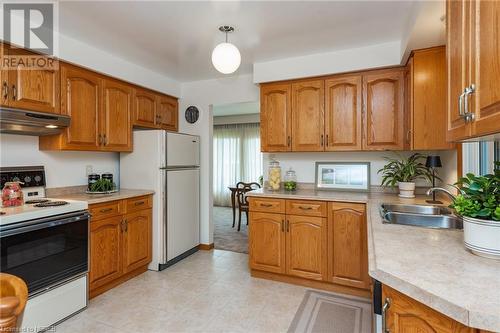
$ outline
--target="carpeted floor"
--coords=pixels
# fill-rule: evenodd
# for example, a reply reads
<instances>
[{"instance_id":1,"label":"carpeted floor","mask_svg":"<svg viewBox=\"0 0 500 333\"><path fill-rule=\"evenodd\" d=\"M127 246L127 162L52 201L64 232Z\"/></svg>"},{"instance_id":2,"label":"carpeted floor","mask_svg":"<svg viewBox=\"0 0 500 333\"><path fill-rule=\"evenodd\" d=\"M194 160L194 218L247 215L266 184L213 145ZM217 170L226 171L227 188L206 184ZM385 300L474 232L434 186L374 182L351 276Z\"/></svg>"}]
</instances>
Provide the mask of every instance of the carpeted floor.
<instances>
[{"instance_id":1,"label":"carpeted floor","mask_svg":"<svg viewBox=\"0 0 500 333\"><path fill-rule=\"evenodd\" d=\"M235 227L232 228L232 207L224 207L214 206L213 209L214 233L214 245L216 249L225 250L243 253L248 253L248 227L246 224L246 218L245 214L242 214L241 230L237 232L238 212L236 210L236 220Z\"/></svg>"}]
</instances>

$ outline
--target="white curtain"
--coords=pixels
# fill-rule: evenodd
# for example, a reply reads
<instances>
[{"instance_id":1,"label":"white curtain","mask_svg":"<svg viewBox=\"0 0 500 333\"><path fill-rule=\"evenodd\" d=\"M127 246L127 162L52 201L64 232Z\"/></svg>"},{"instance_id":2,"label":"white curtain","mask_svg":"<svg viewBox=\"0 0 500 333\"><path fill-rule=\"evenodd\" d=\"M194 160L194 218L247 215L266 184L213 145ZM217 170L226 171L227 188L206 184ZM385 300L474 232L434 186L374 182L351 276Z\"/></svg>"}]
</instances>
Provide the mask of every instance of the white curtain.
<instances>
[{"instance_id":1,"label":"white curtain","mask_svg":"<svg viewBox=\"0 0 500 333\"><path fill-rule=\"evenodd\" d=\"M213 138L213 157L214 205L219 206L230 206L230 192L227 186L234 186L238 181L249 182L257 182L262 173L262 155L260 151L260 128L259 124L252 123L248 124L214 125Z\"/></svg>"}]
</instances>

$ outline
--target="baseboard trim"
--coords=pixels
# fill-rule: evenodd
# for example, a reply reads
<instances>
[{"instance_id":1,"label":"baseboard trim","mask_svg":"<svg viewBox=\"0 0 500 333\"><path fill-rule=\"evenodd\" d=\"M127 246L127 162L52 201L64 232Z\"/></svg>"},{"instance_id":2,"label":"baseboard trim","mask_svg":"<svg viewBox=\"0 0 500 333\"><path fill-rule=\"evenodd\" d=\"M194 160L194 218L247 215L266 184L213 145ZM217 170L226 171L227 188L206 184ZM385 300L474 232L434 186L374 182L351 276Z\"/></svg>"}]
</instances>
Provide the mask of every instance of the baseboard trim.
<instances>
[{"instance_id":1,"label":"baseboard trim","mask_svg":"<svg viewBox=\"0 0 500 333\"><path fill-rule=\"evenodd\" d=\"M361 289L335 284L328 282L318 281L306 279L285 275L262 271L251 269L251 276L253 277L265 279L287 283L292 284L300 285L305 287L329 291L357 296L371 298L371 291L369 290Z\"/></svg>"},{"instance_id":2,"label":"baseboard trim","mask_svg":"<svg viewBox=\"0 0 500 333\"><path fill-rule=\"evenodd\" d=\"M209 251L210 250L214 249L214 243L210 243L212 244L199 244L199 247L198 245L199 250Z\"/></svg>"}]
</instances>

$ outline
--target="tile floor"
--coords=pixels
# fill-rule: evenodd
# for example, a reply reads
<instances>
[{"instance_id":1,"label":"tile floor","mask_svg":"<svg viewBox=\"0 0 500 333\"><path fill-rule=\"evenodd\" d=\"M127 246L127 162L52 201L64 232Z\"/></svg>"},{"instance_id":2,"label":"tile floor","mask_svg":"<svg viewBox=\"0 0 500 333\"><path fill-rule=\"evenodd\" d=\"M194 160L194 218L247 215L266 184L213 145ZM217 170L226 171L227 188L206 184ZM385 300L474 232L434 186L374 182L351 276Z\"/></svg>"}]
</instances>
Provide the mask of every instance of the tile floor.
<instances>
[{"instance_id":1,"label":"tile floor","mask_svg":"<svg viewBox=\"0 0 500 333\"><path fill-rule=\"evenodd\" d=\"M91 300L89 306L86 310L55 327L57 333L100 332L104 333L135 332L286 332L305 293L306 288L267 280L251 278L247 266L248 255L239 253L217 250L211 251L200 251L179 263L161 272L149 271Z\"/></svg>"}]
</instances>

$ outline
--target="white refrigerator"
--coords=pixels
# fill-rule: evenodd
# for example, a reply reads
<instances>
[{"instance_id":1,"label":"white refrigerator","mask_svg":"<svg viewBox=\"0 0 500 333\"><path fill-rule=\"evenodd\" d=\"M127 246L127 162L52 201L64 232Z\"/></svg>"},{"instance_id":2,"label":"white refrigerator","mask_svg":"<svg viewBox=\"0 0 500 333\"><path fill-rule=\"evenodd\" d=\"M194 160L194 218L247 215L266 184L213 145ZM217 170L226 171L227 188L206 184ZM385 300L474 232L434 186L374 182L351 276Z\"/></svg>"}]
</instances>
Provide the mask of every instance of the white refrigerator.
<instances>
[{"instance_id":1,"label":"white refrigerator","mask_svg":"<svg viewBox=\"0 0 500 333\"><path fill-rule=\"evenodd\" d=\"M133 131L134 152L120 154L120 187L128 189L150 189L155 191L153 198L153 237L152 262L148 267L152 270L161 270L182 259L197 250L199 242L199 137L190 135L167 132L162 130Z\"/></svg>"}]
</instances>

